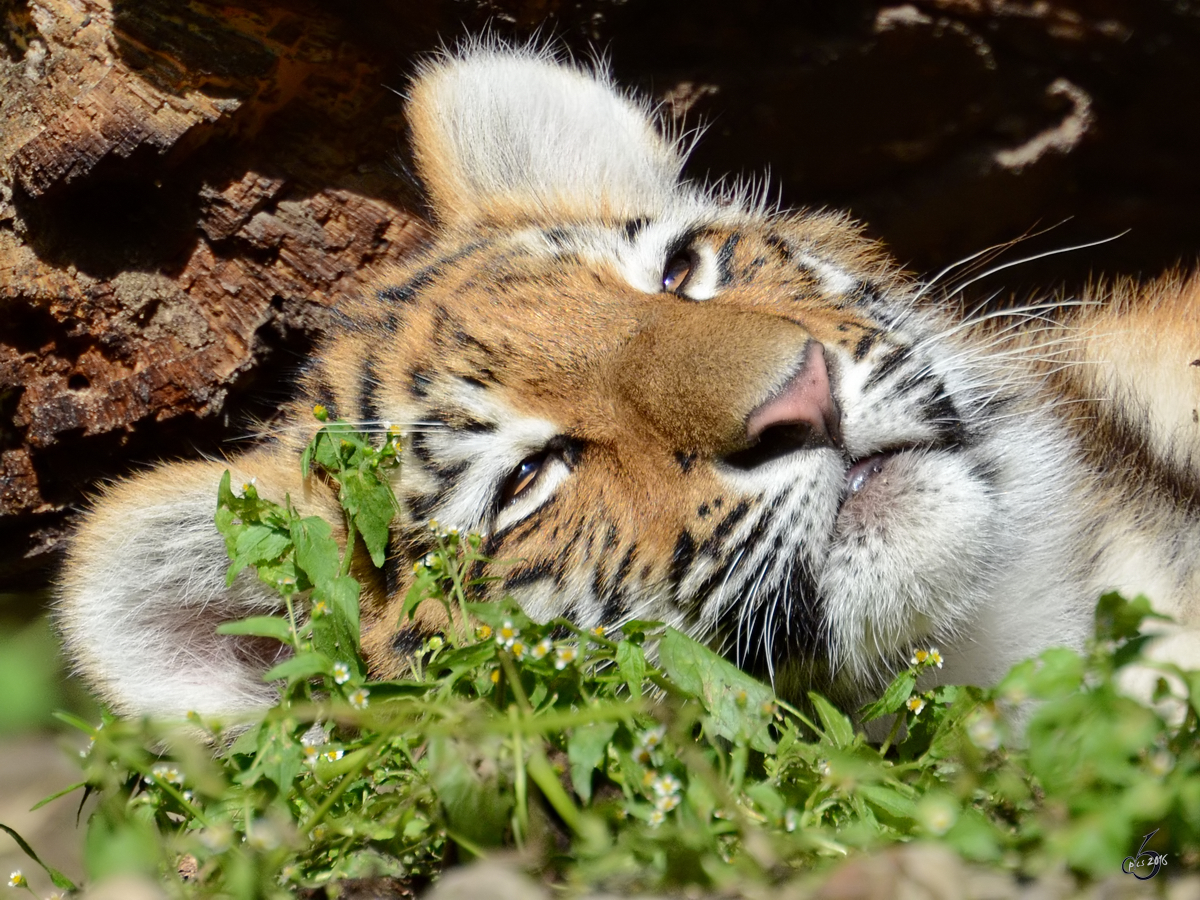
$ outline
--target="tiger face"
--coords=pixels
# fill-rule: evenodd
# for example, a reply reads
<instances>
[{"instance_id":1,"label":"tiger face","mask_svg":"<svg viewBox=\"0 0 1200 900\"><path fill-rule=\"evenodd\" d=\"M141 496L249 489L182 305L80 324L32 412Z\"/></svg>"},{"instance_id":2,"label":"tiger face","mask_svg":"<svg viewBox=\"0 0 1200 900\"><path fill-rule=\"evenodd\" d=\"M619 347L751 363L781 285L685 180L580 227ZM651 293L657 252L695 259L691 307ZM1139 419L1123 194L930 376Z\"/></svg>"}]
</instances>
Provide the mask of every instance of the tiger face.
<instances>
[{"instance_id":1,"label":"tiger face","mask_svg":"<svg viewBox=\"0 0 1200 900\"><path fill-rule=\"evenodd\" d=\"M619 92L603 73L562 64L543 52L478 44L427 64L413 83L407 111L414 154L437 228L428 246L345 314L309 367L284 437L231 460L167 465L112 489L83 520L62 575L60 621L70 654L116 710L171 715L252 708L272 702L263 649L214 632L215 624L279 607L248 572L227 587L225 543L211 524L216 487L227 467L267 497L336 519L340 512L323 484L298 474L314 403L367 428L393 423L403 431L402 465L393 486L401 503L381 577L364 565L363 649L378 675L399 675L423 636L446 625L428 604L400 620L414 565L432 546L429 522L483 535L480 598L514 597L532 617L615 627L632 619L659 619L714 645L792 700L811 688L861 700L920 647L939 646L945 681L991 684L1015 662L1051 644L1084 645L1099 590L1114 587L1169 598L1165 610L1192 619L1200 599L1200 514L1194 465L1200 446L1181 437L1192 425L1200 384L1160 401L1141 387L1194 373L1200 332L1160 327L1185 322L1200 287L1165 281L1126 344L1115 318L1133 305L1122 301L1069 334L1057 325L988 324L937 305L845 216L770 210L749 191L708 189L682 179L683 141L667 136L646 105ZM1128 476L1130 455L1145 460L1145 477Z\"/></svg>"},{"instance_id":2,"label":"tiger face","mask_svg":"<svg viewBox=\"0 0 1200 900\"><path fill-rule=\"evenodd\" d=\"M592 167L602 173L628 161L650 172L667 147L641 111L593 76L531 56L483 54L436 65L417 83L410 112L419 161L445 228L434 245L355 310L308 382L308 397L359 421L401 423L407 448L396 488L406 514L396 533L394 581L431 547L426 522L481 533L489 557L484 598L514 597L534 619L566 616L586 627L659 619L719 646L742 666L772 678L786 694L818 685L855 692L889 671L919 644L945 643L966 629L1010 558L1034 552L1013 534L1048 495L1070 486L1025 477L1047 457L1066 454L1052 422L1027 415L1037 404L949 323L918 304L915 285L845 217L812 213L774 214L737 198L715 198L677 180L677 163L655 184L591 182L569 168L537 171L543 135L506 124L496 155L515 164L504 172L456 143L455 97L471 96L474 142L488 122L520 123L529 116L519 87L474 92L481 70L500 70L493 83L538 82L539 99L568 119L549 133L603 131L605 146L548 148L545 155L599 152L619 157ZM404 629L394 638L401 588L368 643L379 657L411 646ZM616 122L576 121L600 110ZM424 612L423 627L438 628L437 613Z\"/></svg>"}]
</instances>

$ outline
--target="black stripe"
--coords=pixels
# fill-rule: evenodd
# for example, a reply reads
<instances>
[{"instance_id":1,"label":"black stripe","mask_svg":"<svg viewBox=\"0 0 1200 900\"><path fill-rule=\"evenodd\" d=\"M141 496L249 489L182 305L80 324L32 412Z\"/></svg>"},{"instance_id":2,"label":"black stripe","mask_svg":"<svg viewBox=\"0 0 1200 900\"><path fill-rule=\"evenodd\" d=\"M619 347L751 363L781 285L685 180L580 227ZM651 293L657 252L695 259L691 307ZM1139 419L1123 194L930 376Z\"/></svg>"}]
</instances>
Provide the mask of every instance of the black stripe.
<instances>
[{"instance_id":1,"label":"black stripe","mask_svg":"<svg viewBox=\"0 0 1200 900\"><path fill-rule=\"evenodd\" d=\"M394 651L401 656L410 656L419 651L424 642L424 636L416 627L403 627L393 635L391 644Z\"/></svg>"},{"instance_id":2,"label":"black stripe","mask_svg":"<svg viewBox=\"0 0 1200 900\"><path fill-rule=\"evenodd\" d=\"M642 217L627 220L624 225L624 231L626 239L631 242L635 240L640 233L649 225L649 219Z\"/></svg>"},{"instance_id":3,"label":"black stripe","mask_svg":"<svg viewBox=\"0 0 1200 900\"><path fill-rule=\"evenodd\" d=\"M853 358L855 362L861 362L879 338L881 334L880 332L869 328L858 341L853 351Z\"/></svg>"},{"instance_id":4,"label":"black stripe","mask_svg":"<svg viewBox=\"0 0 1200 900\"><path fill-rule=\"evenodd\" d=\"M309 394L315 405L321 405L327 410L329 420L339 419L334 389L330 383L324 366L319 363L310 370L307 376L309 387Z\"/></svg>"},{"instance_id":5,"label":"black stripe","mask_svg":"<svg viewBox=\"0 0 1200 900\"><path fill-rule=\"evenodd\" d=\"M691 567L695 557L696 549L696 543L690 532L684 530L677 540L673 553L668 578L673 587L677 589Z\"/></svg>"},{"instance_id":6,"label":"black stripe","mask_svg":"<svg viewBox=\"0 0 1200 900\"><path fill-rule=\"evenodd\" d=\"M503 585L505 591L510 591L533 584L548 578L552 578L557 586L562 575L556 570L553 560L546 560L541 562L513 570L504 580Z\"/></svg>"},{"instance_id":7,"label":"black stripe","mask_svg":"<svg viewBox=\"0 0 1200 900\"><path fill-rule=\"evenodd\" d=\"M733 254L741 238L740 232L733 232L723 243L717 254L717 261L719 273L719 284L724 287L730 284L733 280L732 265Z\"/></svg>"},{"instance_id":8,"label":"black stripe","mask_svg":"<svg viewBox=\"0 0 1200 900\"><path fill-rule=\"evenodd\" d=\"M446 490L446 482L453 482L466 471L469 466L469 462L465 460L461 460L457 462L449 464L441 464L436 461L429 463L430 469L439 479L442 483L441 490Z\"/></svg>"},{"instance_id":9,"label":"black stripe","mask_svg":"<svg viewBox=\"0 0 1200 900\"><path fill-rule=\"evenodd\" d=\"M432 383L432 378L429 373L423 370L414 370L410 376L410 382L409 393L415 399L424 399L428 393L428 388Z\"/></svg>"},{"instance_id":10,"label":"black stripe","mask_svg":"<svg viewBox=\"0 0 1200 900\"><path fill-rule=\"evenodd\" d=\"M543 234L549 243L553 244L557 249L561 249L570 242L571 237L570 233L561 227L552 227L543 230Z\"/></svg>"},{"instance_id":11,"label":"black stripe","mask_svg":"<svg viewBox=\"0 0 1200 900\"><path fill-rule=\"evenodd\" d=\"M899 347L877 364L864 383L864 390L877 386L883 379L901 365L909 360L912 355L911 349L907 347Z\"/></svg>"},{"instance_id":12,"label":"black stripe","mask_svg":"<svg viewBox=\"0 0 1200 900\"><path fill-rule=\"evenodd\" d=\"M540 517L534 513L524 518L488 535L484 542L483 555L490 557L498 556L503 543L512 538L521 538L539 529L542 523ZM566 546L573 546L575 542L573 541Z\"/></svg>"},{"instance_id":13,"label":"black stripe","mask_svg":"<svg viewBox=\"0 0 1200 900\"><path fill-rule=\"evenodd\" d=\"M397 594L400 588L400 557L396 550L393 536L389 534L389 537L384 549L384 559L382 570L387 596L392 597Z\"/></svg>"},{"instance_id":14,"label":"black stripe","mask_svg":"<svg viewBox=\"0 0 1200 900\"><path fill-rule=\"evenodd\" d=\"M359 422L378 422L380 418L377 395L380 384L376 375L376 361L368 349L367 355L361 360L358 381L358 390Z\"/></svg>"},{"instance_id":15,"label":"black stripe","mask_svg":"<svg viewBox=\"0 0 1200 900\"><path fill-rule=\"evenodd\" d=\"M743 500L723 518L721 522L716 526L708 541L723 541L745 517L749 511L750 505L748 501Z\"/></svg>"},{"instance_id":16,"label":"black stripe","mask_svg":"<svg viewBox=\"0 0 1200 900\"><path fill-rule=\"evenodd\" d=\"M377 291L377 296L380 301L408 304L414 301L422 290L441 276L446 268L487 246L489 242L479 241L467 245L449 254L422 268L406 282L400 285L386 287Z\"/></svg>"},{"instance_id":17,"label":"black stripe","mask_svg":"<svg viewBox=\"0 0 1200 900\"><path fill-rule=\"evenodd\" d=\"M426 434L419 432L414 432L409 438L409 447L412 453L423 463L427 465L433 465L432 452L428 446Z\"/></svg>"},{"instance_id":18,"label":"black stripe","mask_svg":"<svg viewBox=\"0 0 1200 900\"><path fill-rule=\"evenodd\" d=\"M409 493L404 496L405 504L408 508L412 517L421 521L427 520L437 500L436 496L432 495Z\"/></svg>"},{"instance_id":19,"label":"black stripe","mask_svg":"<svg viewBox=\"0 0 1200 900\"><path fill-rule=\"evenodd\" d=\"M764 242L772 249L776 252L784 263L791 263L793 259L790 247L785 239L774 233L769 233L764 238Z\"/></svg>"}]
</instances>

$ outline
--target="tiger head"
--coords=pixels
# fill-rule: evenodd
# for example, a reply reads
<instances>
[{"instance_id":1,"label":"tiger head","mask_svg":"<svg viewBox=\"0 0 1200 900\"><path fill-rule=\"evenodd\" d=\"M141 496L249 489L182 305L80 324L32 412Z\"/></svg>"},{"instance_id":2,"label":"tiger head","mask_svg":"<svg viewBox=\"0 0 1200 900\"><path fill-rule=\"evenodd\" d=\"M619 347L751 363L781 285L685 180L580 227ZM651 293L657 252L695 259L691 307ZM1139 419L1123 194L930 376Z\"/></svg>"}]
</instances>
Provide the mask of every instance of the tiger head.
<instances>
[{"instance_id":1,"label":"tiger head","mask_svg":"<svg viewBox=\"0 0 1200 900\"><path fill-rule=\"evenodd\" d=\"M1051 419L965 327L920 304L919 287L844 215L771 210L744 191L719 191L682 180L683 141L666 136L647 105L616 90L605 74L563 64L540 52L478 47L427 65L412 87L408 110L416 167L426 186L437 230L431 245L353 310L308 382L308 400L345 397L344 417L400 423L407 433L397 489L404 511L394 543L392 602L364 641L375 661L408 645L393 632L411 563L429 549L428 520L481 534L489 557L484 597L513 596L534 619L566 616L584 626L656 618L700 637L791 695L813 683L867 686L922 643L947 645L989 629L998 592L1032 590L1017 576L1056 548L1047 499L1070 491L1053 464L1065 452Z\"/></svg>"}]
</instances>

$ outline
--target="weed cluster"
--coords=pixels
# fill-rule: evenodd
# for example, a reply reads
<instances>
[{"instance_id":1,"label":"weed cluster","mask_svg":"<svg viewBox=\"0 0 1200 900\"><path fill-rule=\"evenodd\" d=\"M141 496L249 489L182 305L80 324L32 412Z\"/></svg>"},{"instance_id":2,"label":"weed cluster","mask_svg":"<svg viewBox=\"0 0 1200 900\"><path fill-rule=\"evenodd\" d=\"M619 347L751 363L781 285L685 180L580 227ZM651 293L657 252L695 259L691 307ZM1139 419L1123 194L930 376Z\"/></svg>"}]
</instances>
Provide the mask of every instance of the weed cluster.
<instances>
[{"instance_id":1,"label":"weed cluster","mask_svg":"<svg viewBox=\"0 0 1200 900\"><path fill-rule=\"evenodd\" d=\"M849 716L815 693L802 711L779 701L768 688L683 634L654 622L627 622L617 634L582 630L565 620L536 624L511 603L472 604L468 574L479 557L479 539L431 524L437 549L420 562L406 609L428 600L445 604L451 628L425 641L409 678L372 682L358 653L358 591L348 563L357 539L380 565L394 505L386 476L398 457L394 434L373 440L340 423L326 423L303 459L339 484L349 540L342 551L328 523L258 497L255 485L221 485L217 520L232 557L229 577L250 566L286 600L287 615L229 623L222 631L275 639L291 647L290 657L265 675L280 684L280 702L253 722L215 723L193 716L186 726L106 719L101 727L70 719L93 738L77 788L101 794L85 838L89 878L132 869L162 879L180 897L280 898L356 876L394 876L420 884L449 862L516 845L563 889L597 886L623 891L686 885L769 884L860 850L919 837L937 838L965 857L1033 875L1064 863L1085 876L1108 876L1139 849L1178 869L1200 861L1200 675L1158 666L1181 699L1172 702L1160 678L1161 712L1119 694L1117 675L1143 660L1145 601L1106 596L1099 605L1096 644L1085 654L1057 648L1018 666L995 689L925 685L942 662L935 648L919 648L879 701L854 715L857 721L893 717L882 745L869 743ZM1156 828L1153 850L1138 846ZM1023 740L1009 727L1024 720Z\"/></svg>"}]
</instances>

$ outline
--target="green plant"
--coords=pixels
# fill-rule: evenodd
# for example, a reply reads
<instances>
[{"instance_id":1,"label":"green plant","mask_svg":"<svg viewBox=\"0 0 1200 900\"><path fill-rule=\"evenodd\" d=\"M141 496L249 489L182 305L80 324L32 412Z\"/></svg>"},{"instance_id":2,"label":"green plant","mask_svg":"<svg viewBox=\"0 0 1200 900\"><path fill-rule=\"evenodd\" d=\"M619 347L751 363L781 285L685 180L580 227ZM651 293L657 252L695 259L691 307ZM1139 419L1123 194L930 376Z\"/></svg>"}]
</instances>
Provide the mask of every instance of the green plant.
<instances>
[{"instance_id":1,"label":"green plant","mask_svg":"<svg viewBox=\"0 0 1200 900\"><path fill-rule=\"evenodd\" d=\"M94 737L80 787L102 795L87 832L89 877L130 869L161 878L177 896L268 898L368 874L427 880L449 862L514 845L565 888L600 885L619 890L688 885L771 884L861 850L920 837L937 838L967 858L1034 874L1064 862L1085 877L1109 875L1157 827L1156 850L1184 863L1200 854L1200 760L1196 751L1200 675L1162 667L1184 693L1182 721L1174 724L1116 691L1117 676L1142 660L1138 625L1150 607L1109 594L1099 605L1097 642L1085 655L1057 648L1015 668L995 689L928 687L941 661L935 648L920 648L878 701L856 714L859 721L894 716L883 744L868 743L852 718L815 693L806 712L777 701L770 689L683 634L653 622L628 622L619 633L587 632L564 620L536 624L511 603L471 604L471 572L480 541L430 523L438 548L421 561L406 610L427 599L446 604L450 628L425 642L409 678L372 682L358 654L358 585L348 573L355 540L380 564L394 502L386 478L398 455L395 435L372 438L326 421L303 460L339 484L348 537L341 551L330 524L260 498L253 483L236 492L222 481L217 519L231 553L230 577L250 565L286 599L287 617L259 617L223 626L226 632L273 638L291 646L292 656L265 676L280 683L279 704L251 722L218 723L192 718L187 727L106 718L101 728L69 719ZM1008 722L1026 718L1027 745L1015 741Z\"/></svg>"}]
</instances>

